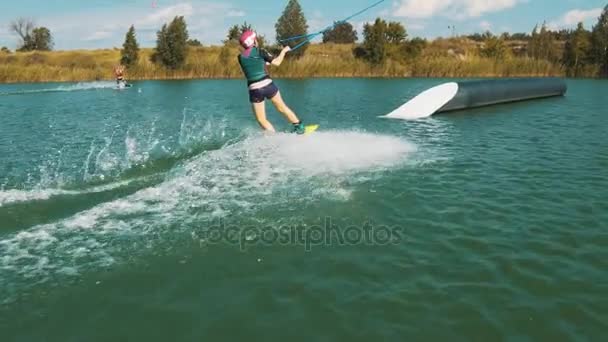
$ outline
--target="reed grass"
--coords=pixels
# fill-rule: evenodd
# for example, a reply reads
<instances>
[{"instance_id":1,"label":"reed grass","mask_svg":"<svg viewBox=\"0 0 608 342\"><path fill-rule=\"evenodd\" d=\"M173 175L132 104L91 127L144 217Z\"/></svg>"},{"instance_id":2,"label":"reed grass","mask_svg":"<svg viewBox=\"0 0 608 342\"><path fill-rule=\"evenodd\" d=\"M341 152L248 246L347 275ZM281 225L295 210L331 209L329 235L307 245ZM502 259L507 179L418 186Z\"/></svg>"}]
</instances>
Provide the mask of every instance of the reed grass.
<instances>
[{"instance_id":1,"label":"reed grass","mask_svg":"<svg viewBox=\"0 0 608 342\"><path fill-rule=\"evenodd\" d=\"M381 65L371 65L363 60L354 57L353 52L354 45L318 44L311 45L305 56L297 60L288 59L278 68L271 67L272 77L287 78L335 77L504 77L527 76L566 76L566 70L558 64L521 57L511 57L499 61L489 58L480 57L477 51L477 46L457 39L452 40L437 40L428 45L420 56L409 59L405 56L393 56ZM103 80L113 80L113 67L120 59L120 49L56 51L46 52L0 53L0 83L23 82L48 82L52 81L69 82ZM127 70L127 80L234 78L242 78L236 57L239 52L238 46L210 46L208 47L191 47L185 66L177 70L169 70L149 61L154 49L141 49L138 63ZM591 73L595 70L589 69L583 73Z\"/></svg>"}]
</instances>

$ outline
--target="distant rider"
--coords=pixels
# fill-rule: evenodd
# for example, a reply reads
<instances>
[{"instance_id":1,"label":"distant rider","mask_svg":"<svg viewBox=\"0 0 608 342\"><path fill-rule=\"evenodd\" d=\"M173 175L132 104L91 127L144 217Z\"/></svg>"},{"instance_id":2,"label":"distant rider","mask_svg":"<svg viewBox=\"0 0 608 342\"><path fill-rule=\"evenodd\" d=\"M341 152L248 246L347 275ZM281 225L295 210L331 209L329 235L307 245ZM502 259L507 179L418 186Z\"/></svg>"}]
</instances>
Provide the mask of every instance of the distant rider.
<instances>
[{"instance_id":1,"label":"distant rider","mask_svg":"<svg viewBox=\"0 0 608 342\"><path fill-rule=\"evenodd\" d=\"M272 132L276 132L271 123L266 119L265 100L269 98L279 112L283 114L286 118L293 126L293 132L300 134L305 133L305 128L302 122L290 108L285 103L282 98L278 88L273 82L267 69L268 65L280 66L287 52L291 50L287 45L276 58L265 50L259 47L256 33L250 30L242 34L239 41L244 50L238 57L239 64L247 80L249 92L249 97L257 122L263 129Z\"/></svg>"},{"instance_id":2,"label":"distant rider","mask_svg":"<svg viewBox=\"0 0 608 342\"><path fill-rule=\"evenodd\" d=\"M117 85L119 86L123 85L122 86L126 85L126 81L124 79L125 68L123 65L119 65L115 67L114 71L116 79Z\"/></svg>"}]
</instances>

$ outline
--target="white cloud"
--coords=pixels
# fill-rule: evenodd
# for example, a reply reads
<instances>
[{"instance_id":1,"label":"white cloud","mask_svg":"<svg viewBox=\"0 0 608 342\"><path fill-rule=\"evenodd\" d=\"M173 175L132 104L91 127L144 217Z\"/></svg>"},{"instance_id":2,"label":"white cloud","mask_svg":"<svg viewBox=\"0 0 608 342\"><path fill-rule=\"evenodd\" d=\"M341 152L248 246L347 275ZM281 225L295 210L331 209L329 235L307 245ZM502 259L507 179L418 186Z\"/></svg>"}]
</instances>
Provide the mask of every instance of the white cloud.
<instances>
[{"instance_id":1,"label":"white cloud","mask_svg":"<svg viewBox=\"0 0 608 342\"><path fill-rule=\"evenodd\" d=\"M576 9L569 11L556 20L552 21L547 24L548 28L554 30L576 26L580 22L586 22L590 20L594 20L598 18L601 14L603 8L597 8L588 10Z\"/></svg>"},{"instance_id":2,"label":"white cloud","mask_svg":"<svg viewBox=\"0 0 608 342\"><path fill-rule=\"evenodd\" d=\"M410 29L414 31L419 31L424 30L426 26L424 24L420 23L410 23L406 25L406 29Z\"/></svg>"},{"instance_id":3,"label":"white cloud","mask_svg":"<svg viewBox=\"0 0 608 342\"><path fill-rule=\"evenodd\" d=\"M595 8L597 9L585 10L573 10L566 13L563 18L563 23L567 25L575 25L579 23L579 22L583 22L589 19L596 19L600 16L602 12L602 8Z\"/></svg>"},{"instance_id":4,"label":"white cloud","mask_svg":"<svg viewBox=\"0 0 608 342\"><path fill-rule=\"evenodd\" d=\"M107 39L113 36L113 32L107 31L97 31L84 38L85 41L97 41Z\"/></svg>"},{"instance_id":5,"label":"white cloud","mask_svg":"<svg viewBox=\"0 0 608 342\"><path fill-rule=\"evenodd\" d=\"M240 10L236 10L232 9L234 10L229 10L227 14L226 13L227 17L245 17L246 15L246 13L244 11Z\"/></svg>"},{"instance_id":6,"label":"white cloud","mask_svg":"<svg viewBox=\"0 0 608 342\"><path fill-rule=\"evenodd\" d=\"M54 37L57 49L88 48L104 48L122 45L125 34L132 23L135 27L137 38L141 46L146 47L154 46L157 32L163 24L170 22L176 16L185 16L190 37L195 38L207 44L219 44L227 32L227 18L243 17L246 13L236 8L232 4L218 0L198 1L191 1L185 0L171 3L158 1L158 6L144 8L132 6L125 7L120 11L109 9L99 9L83 12L65 12L61 14L46 16L39 24L50 28ZM0 41L4 41L1 36Z\"/></svg>"},{"instance_id":7,"label":"white cloud","mask_svg":"<svg viewBox=\"0 0 608 342\"><path fill-rule=\"evenodd\" d=\"M181 3L171 6L161 8L146 16L136 21L135 25L139 27L145 28L162 26L165 23L171 21L174 17L178 16L191 17L194 13L194 9L191 3Z\"/></svg>"},{"instance_id":8,"label":"white cloud","mask_svg":"<svg viewBox=\"0 0 608 342\"><path fill-rule=\"evenodd\" d=\"M481 21L479 25L484 31L488 31L491 30L492 26L493 25L489 22L484 20L485 21Z\"/></svg>"},{"instance_id":9,"label":"white cloud","mask_svg":"<svg viewBox=\"0 0 608 342\"><path fill-rule=\"evenodd\" d=\"M426 18L431 17L446 9L450 4L452 0L402 0L400 4L395 13L395 16L401 17L416 18Z\"/></svg>"},{"instance_id":10,"label":"white cloud","mask_svg":"<svg viewBox=\"0 0 608 342\"><path fill-rule=\"evenodd\" d=\"M518 4L518 0L469 0L464 2L466 11L470 17L478 17L485 13L497 12L514 7Z\"/></svg>"},{"instance_id":11,"label":"white cloud","mask_svg":"<svg viewBox=\"0 0 608 342\"><path fill-rule=\"evenodd\" d=\"M401 0L395 11L395 16L399 17L416 18L430 18L438 15L456 17L454 18L462 19L480 16L487 13L497 12L514 7L525 0Z\"/></svg>"}]
</instances>

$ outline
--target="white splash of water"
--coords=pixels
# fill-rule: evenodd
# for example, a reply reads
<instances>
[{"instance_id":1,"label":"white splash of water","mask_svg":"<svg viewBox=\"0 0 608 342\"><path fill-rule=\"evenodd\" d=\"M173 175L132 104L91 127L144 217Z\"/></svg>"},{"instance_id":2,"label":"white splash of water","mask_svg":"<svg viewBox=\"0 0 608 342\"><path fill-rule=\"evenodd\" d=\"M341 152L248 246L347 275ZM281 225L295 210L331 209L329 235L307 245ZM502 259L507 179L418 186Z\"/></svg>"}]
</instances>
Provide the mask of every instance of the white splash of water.
<instances>
[{"instance_id":1,"label":"white splash of water","mask_svg":"<svg viewBox=\"0 0 608 342\"><path fill-rule=\"evenodd\" d=\"M92 178L93 175L91 175L89 170L90 168L91 159L95 151L95 144L91 142L91 146L88 154L85 160L85 162L83 166L83 180L88 181Z\"/></svg>"},{"instance_id":2,"label":"white splash of water","mask_svg":"<svg viewBox=\"0 0 608 342\"><path fill-rule=\"evenodd\" d=\"M82 190L45 189L21 190L14 189L6 190L0 190L0 207L26 202L47 200L56 196L72 196L90 194L105 192L128 186L132 183L137 182L145 182L150 176L144 176L123 181L115 182L103 185L97 186Z\"/></svg>"},{"instance_id":3,"label":"white splash of water","mask_svg":"<svg viewBox=\"0 0 608 342\"><path fill-rule=\"evenodd\" d=\"M400 138L359 132L320 132L310 136L298 136L290 134L277 134L270 136L251 136L242 141L219 150L207 151L170 171L165 182L153 187L141 190L127 197L102 204L55 223L42 225L0 239L0 287L19 289L32 285L26 280L32 277L47 279L110 265L131 254L141 252L140 248L153 248L163 236L186 232L199 222L228 215L253 215L258 210L287 203L291 205L323 198L346 201L350 198L354 186L359 182L369 181L371 174L403 166L417 147Z\"/></svg>"},{"instance_id":4,"label":"white splash of water","mask_svg":"<svg viewBox=\"0 0 608 342\"><path fill-rule=\"evenodd\" d=\"M0 95L11 95L34 94L40 93L63 92L69 92L90 90L101 89L116 89L116 82L100 81L95 82L81 82L76 84L66 85L59 86L55 88L37 89L27 90L15 91L4 93L0 93Z\"/></svg>"},{"instance_id":5,"label":"white splash of water","mask_svg":"<svg viewBox=\"0 0 608 342\"><path fill-rule=\"evenodd\" d=\"M64 91L68 92L73 91L87 90L98 89L112 89L116 88L116 83L108 81L98 81L94 82L80 82L76 84L72 85L62 86L55 88L59 91Z\"/></svg>"},{"instance_id":6,"label":"white splash of water","mask_svg":"<svg viewBox=\"0 0 608 342\"><path fill-rule=\"evenodd\" d=\"M103 173L108 171L113 170L118 163L118 157L109 150L111 146L114 138L115 132L108 138L106 138L106 142L105 146L101 149L96 158L95 164L98 169Z\"/></svg>"}]
</instances>

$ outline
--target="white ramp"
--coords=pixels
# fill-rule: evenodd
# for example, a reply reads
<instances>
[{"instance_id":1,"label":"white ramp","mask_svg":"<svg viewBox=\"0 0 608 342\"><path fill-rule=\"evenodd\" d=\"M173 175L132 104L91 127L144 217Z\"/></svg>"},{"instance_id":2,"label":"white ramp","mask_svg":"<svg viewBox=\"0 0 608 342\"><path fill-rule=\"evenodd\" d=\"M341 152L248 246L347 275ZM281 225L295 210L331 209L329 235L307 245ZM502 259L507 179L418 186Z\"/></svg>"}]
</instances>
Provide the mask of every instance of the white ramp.
<instances>
[{"instance_id":1,"label":"white ramp","mask_svg":"<svg viewBox=\"0 0 608 342\"><path fill-rule=\"evenodd\" d=\"M454 82L450 82L434 87L423 92L392 112L384 116L384 118L414 120L429 117L432 115L455 97L459 88L458 84Z\"/></svg>"}]
</instances>

